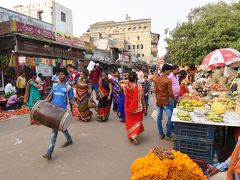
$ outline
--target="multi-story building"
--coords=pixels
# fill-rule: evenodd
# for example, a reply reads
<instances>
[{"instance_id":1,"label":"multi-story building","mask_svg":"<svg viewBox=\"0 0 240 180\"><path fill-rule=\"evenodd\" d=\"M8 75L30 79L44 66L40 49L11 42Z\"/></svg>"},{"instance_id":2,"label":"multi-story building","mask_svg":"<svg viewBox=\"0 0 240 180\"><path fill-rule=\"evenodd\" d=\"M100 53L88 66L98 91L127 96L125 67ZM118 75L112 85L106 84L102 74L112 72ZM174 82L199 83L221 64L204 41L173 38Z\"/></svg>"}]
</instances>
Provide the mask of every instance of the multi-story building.
<instances>
[{"instance_id":1,"label":"multi-story building","mask_svg":"<svg viewBox=\"0 0 240 180\"><path fill-rule=\"evenodd\" d=\"M14 20L26 24L37 27L47 30L52 31L53 27L52 24L38 20L38 19L30 17L25 15L8 9L1 7L0 8L0 22L4 22Z\"/></svg>"},{"instance_id":2,"label":"multi-story building","mask_svg":"<svg viewBox=\"0 0 240 180\"><path fill-rule=\"evenodd\" d=\"M111 38L120 40L124 40L126 41L125 48L126 50L130 51L132 55L138 58L138 60L142 60L146 62L155 62L157 58L157 48L159 37L159 35L151 32L151 19L147 19L131 20L129 16L127 16L126 21L118 22L112 21L100 22L90 25L89 31L89 35L93 38L96 39L107 38Z\"/></svg>"},{"instance_id":3,"label":"multi-story building","mask_svg":"<svg viewBox=\"0 0 240 180\"><path fill-rule=\"evenodd\" d=\"M46 0L46 1L38 3L30 4L24 6L22 5L17 5L13 7L14 12L15 11L40 20L49 23L53 25L53 27L52 31L61 32L71 35L73 34L72 11L72 10L52 0Z\"/></svg>"}]
</instances>

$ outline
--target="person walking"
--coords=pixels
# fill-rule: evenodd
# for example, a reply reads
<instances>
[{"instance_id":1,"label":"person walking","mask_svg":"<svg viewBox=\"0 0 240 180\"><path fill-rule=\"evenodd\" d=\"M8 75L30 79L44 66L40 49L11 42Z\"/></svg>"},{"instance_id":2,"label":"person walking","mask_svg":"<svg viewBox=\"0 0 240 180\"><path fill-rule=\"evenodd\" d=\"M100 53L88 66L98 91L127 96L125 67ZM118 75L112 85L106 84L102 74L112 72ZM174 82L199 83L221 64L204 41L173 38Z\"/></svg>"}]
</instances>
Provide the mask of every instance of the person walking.
<instances>
[{"instance_id":1,"label":"person walking","mask_svg":"<svg viewBox=\"0 0 240 180\"><path fill-rule=\"evenodd\" d=\"M58 75L59 77L59 70L56 70L54 75L52 76L51 80L52 84L52 88L53 87L58 84L59 79Z\"/></svg>"},{"instance_id":2,"label":"person walking","mask_svg":"<svg viewBox=\"0 0 240 180\"><path fill-rule=\"evenodd\" d=\"M155 83L156 103L158 111L157 122L160 139L172 140L171 131L173 124L171 121L172 114L173 110L172 106L170 103L169 98L173 98L175 99L172 89L172 83L168 76L172 71L172 66L168 64L164 64L162 68L162 75L156 79ZM167 115L167 125L166 138L165 136L162 125L163 111L165 111Z\"/></svg>"},{"instance_id":3,"label":"person walking","mask_svg":"<svg viewBox=\"0 0 240 180\"><path fill-rule=\"evenodd\" d=\"M129 83L126 85L125 90L125 105L124 103L125 111L125 124L127 132L128 138L132 143L137 144L138 144L139 134L144 131L144 128L142 123L143 117L143 113L145 110L144 96L143 93L144 93L142 85L137 83L137 75L134 71L129 74Z\"/></svg>"},{"instance_id":4,"label":"person walking","mask_svg":"<svg viewBox=\"0 0 240 180\"><path fill-rule=\"evenodd\" d=\"M113 80L113 111L116 112L118 108L120 99L120 87L119 83L120 75L117 71L115 74L115 76Z\"/></svg>"},{"instance_id":5,"label":"person walking","mask_svg":"<svg viewBox=\"0 0 240 180\"><path fill-rule=\"evenodd\" d=\"M51 96L48 100L54 105L55 105L66 110L68 102L77 106L75 102L74 104L74 95L73 90L71 86L66 84L66 80L68 75L68 72L65 70L60 70L59 77L59 83L54 87L53 88ZM48 147L47 153L42 156L43 158L47 158L49 161L52 157L52 154L54 150L54 149L58 134L58 130L54 129L52 129L51 138L50 143ZM69 130L64 130L63 133L66 139L66 141L61 147L63 148L68 146L72 144L73 142L71 136L68 131Z\"/></svg>"},{"instance_id":6,"label":"person walking","mask_svg":"<svg viewBox=\"0 0 240 180\"><path fill-rule=\"evenodd\" d=\"M86 72L82 72L84 71L80 72L80 76L76 86L76 101L78 105L78 112L79 120L84 122L88 122L92 118L92 114L93 114L90 110L88 106L88 103L91 97L92 92L91 89L91 88L87 79L87 75Z\"/></svg>"},{"instance_id":7,"label":"person walking","mask_svg":"<svg viewBox=\"0 0 240 180\"><path fill-rule=\"evenodd\" d=\"M21 96L24 96L25 92L26 85L26 81L25 76L26 76L24 72L21 73L21 74L17 79L16 83L17 91L19 91Z\"/></svg>"},{"instance_id":8,"label":"person walking","mask_svg":"<svg viewBox=\"0 0 240 180\"><path fill-rule=\"evenodd\" d=\"M99 66L96 64L94 67L93 71L90 72L89 80L92 91L94 90L96 94L96 99L99 99L98 88L99 88L98 85L100 73Z\"/></svg>"},{"instance_id":9,"label":"person walking","mask_svg":"<svg viewBox=\"0 0 240 180\"><path fill-rule=\"evenodd\" d=\"M26 89L24 97L24 103L27 104L28 108L31 109L32 109L35 103L40 100L40 94L38 89L42 86L40 84L36 82L37 75L38 74L34 71L30 73L30 78L31 78L27 83ZM36 121L32 119L30 121L30 125L36 124L38 125L40 124Z\"/></svg>"},{"instance_id":10,"label":"person walking","mask_svg":"<svg viewBox=\"0 0 240 180\"><path fill-rule=\"evenodd\" d=\"M98 84L99 88L99 101L97 109L97 113L98 119L99 122L103 122L107 120L109 120L108 119L110 112L112 100L112 84L109 80L108 78L108 74L106 72L102 72L101 77Z\"/></svg>"},{"instance_id":11,"label":"person walking","mask_svg":"<svg viewBox=\"0 0 240 180\"><path fill-rule=\"evenodd\" d=\"M144 113L144 116L147 116L148 107L149 103L149 96L151 91L151 87L150 83L148 79L148 75L144 75L144 80L143 84L144 92L144 99L146 107L146 109Z\"/></svg>"}]
</instances>

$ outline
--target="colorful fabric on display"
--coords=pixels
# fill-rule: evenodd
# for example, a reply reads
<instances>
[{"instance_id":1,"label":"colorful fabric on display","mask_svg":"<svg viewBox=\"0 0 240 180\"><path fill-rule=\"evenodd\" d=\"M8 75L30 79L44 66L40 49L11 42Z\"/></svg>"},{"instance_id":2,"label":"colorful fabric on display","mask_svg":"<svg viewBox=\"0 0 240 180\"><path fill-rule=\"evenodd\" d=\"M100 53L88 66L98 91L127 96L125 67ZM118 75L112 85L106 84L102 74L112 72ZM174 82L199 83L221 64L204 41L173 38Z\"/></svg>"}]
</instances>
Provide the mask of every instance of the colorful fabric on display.
<instances>
[{"instance_id":1,"label":"colorful fabric on display","mask_svg":"<svg viewBox=\"0 0 240 180\"><path fill-rule=\"evenodd\" d=\"M63 60L63 67L66 67L67 64L65 63L67 63L66 60Z\"/></svg>"},{"instance_id":2,"label":"colorful fabric on display","mask_svg":"<svg viewBox=\"0 0 240 180\"><path fill-rule=\"evenodd\" d=\"M49 65L52 65L52 59L49 59Z\"/></svg>"},{"instance_id":3,"label":"colorful fabric on display","mask_svg":"<svg viewBox=\"0 0 240 180\"><path fill-rule=\"evenodd\" d=\"M34 66L35 64L35 59L34 58L30 58L31 65Z\"/></svg>"},{"instance_id":4,"label":"colorful fabric on display","mask_svg":"<svg viewBox=\"0 0 240 180\"><path fill-rule=\"evenodd\" d=\"M15 65L15 58L13 54L10 55L9 65L10 67L14 67Z\"/></svg>"},{"instance_id":5,"label":"colorful fabric on display","mask_svg":"<svg viewBox=\"0 0 240 180\"><path fill-rule=\"evenodd\" d=\"M48 64L46 62L46 58L41 58L41 64Z\"/></svg>"},{"instance_id":6,"label":"colorful fabric on display","mask_svg":"<svg viewBox=\"0 0 240 180\"><path fill-rule=\"evenodd\" d=\"M52 59L52 65L55 66L56 66L56 59Z\"/></svg>"},{"instance_id":7,"label":"colorful fabric on display","mask_svg":"<svg viewBox=\"0 0 240 180\"><path fill-rule=\"evenodd\" d=\"M67 60L67 66L69 64L73 65L73 61L71 60Z\"/></svg>"},{"instance_id":8,"label":"colorful fabric on display","mask_svg":"<svg viewBox=\"0 0 240 180\"><path fill-rule=\"evenodd\" d=\"M49 65L50 61L49 59L46 59L46 64Z\"/></svg>"},{"instance_id":9,"label":"colorful fabric on display","mask_svg":"<svg viewBox=\"0 0 240 180\"><path fill-rule=\"evenodd\" d=\"M39 65L41 62L41 58L37 57L35 59L35 65Z\"/></svg>"}]
</instances>

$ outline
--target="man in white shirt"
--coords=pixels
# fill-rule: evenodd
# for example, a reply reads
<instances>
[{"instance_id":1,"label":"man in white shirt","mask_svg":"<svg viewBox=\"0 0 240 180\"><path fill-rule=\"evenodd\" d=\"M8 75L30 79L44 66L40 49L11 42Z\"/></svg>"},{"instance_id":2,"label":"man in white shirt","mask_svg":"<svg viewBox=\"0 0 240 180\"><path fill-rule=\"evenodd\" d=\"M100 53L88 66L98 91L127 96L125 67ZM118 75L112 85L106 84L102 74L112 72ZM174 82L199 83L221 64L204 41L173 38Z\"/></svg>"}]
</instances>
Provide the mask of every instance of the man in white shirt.
<instances>
[{"instance_id":1,"label":"man in white shirt","mask_svg":"<svg viewBox=\"0 0 240 180\"><path fill-rule=\"evenodd\" d=\"M140 83L140 84L144 82L144 74L142 70L140 69L142 68L138 68L137 73L136 71L138 78L138 83Z\"/></svg>"},{"instance_id":2,"label":"man in white shirt","mask_svg":"<svg viewBox=\"0 0 240 180\"><path fill-rule=\"evenodd\" d=\"M51 80L52 84L53 87L58 84L59 78L59 72L60 71L56 70L55 75L53 75Z\"/></svg>"},{"instance_id":3,"label":"man in white shirt","mask_svg":"<svg viewBox=\"0 0 240 180\"><path fill-rule=\"evenodd\" d=\"M11 79L9 83L7 83L7 85L5 87L4 92L5 90L5 94L10 93L16 93L16 90L14 85L13 87L14 81L12 80Z\"/></svg>"},{"instance_id":4,"label":"man in white shirt","mask_svg":"<svg viewBox=\"0 0 240 180\"><path fill-rule=\"evenodd\" d=\"M43 93L43 88L44 82L42 80L43 76L42 73L39 73L37 79L36 77L36 82L41 85L39 89L38 88L40 95L41 97Z\"/></svg>"}]
</instances>

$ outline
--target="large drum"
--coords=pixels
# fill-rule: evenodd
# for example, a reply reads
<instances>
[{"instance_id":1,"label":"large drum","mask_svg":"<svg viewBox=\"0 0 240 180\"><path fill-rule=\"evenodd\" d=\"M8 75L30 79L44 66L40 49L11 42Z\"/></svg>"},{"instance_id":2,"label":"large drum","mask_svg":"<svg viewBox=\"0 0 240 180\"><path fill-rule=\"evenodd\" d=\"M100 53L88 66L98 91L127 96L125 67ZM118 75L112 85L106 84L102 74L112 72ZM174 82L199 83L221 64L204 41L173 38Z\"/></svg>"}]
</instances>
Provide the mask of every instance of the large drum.
<instances>
[{"instance_id":1,"label":"large drum","mask_svg":"<svg viewBox=\"0 0 240 180\"><path fill-rule=\"evenodd\" d=\"M69 126L71 122L72 118L72 114L69 110L61 108L50 103L45 101L40 100L34 105L31 111L31 118L48 127L61 131L65 131Z\"/></svg>"}]
</instances>

